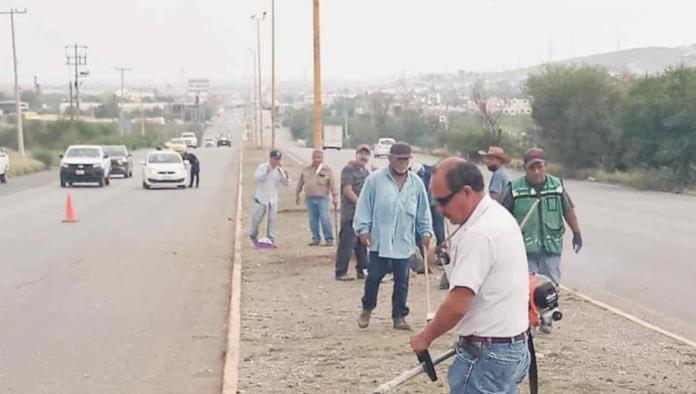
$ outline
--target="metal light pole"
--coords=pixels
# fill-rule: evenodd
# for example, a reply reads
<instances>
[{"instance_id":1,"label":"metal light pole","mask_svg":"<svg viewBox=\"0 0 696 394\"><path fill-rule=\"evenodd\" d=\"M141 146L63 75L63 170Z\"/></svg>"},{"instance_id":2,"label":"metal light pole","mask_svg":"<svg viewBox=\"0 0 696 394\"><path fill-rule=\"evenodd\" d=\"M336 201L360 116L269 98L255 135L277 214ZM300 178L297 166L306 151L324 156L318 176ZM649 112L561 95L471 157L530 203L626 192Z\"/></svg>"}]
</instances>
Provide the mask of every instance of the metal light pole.
<instances>
[{"instance_id":1,"label":"metal light pole","mask_svg":"<svg viewBox=\"0 0 696 394\"><path fill-rule=\"evenodd\" d=\"M257 77L256 53L253 49L249 49L252 55L253 65L253 89L254 111L254 132L253 130L254 138L254 143L256 147L260 147L259 140L258 118L259 112L258 100Z\"/></svg>"},{"instance_id":2,"label":"metal light pole","mask_svg":"<svg viewBox=\"0 0 696 394\"><path fill-rule=\"evenodd\" d=\"M260 147L263 148L263 109L262 86L261 59L260 31L260 23L264 20L266 16L265 10L261 15L252 15L251 19L256 21L257 33L257 55L258 89L258 93L259 109L260 113L258 122L260 130L259 134Z\"/></svg>"},{"instance_id":3,"label":"metal light pole","mask_svg":"<svg viewBox=\"0 0 696 394\"><path fill-rule=\"evenodd\" d=\"M313 134L314 149L322 149L323 145L322 124L321 83L320 52L320 23L319 0L313 0L313 20L314 54L314 136Z\"/></svg>"},{"instance_id":4,"label":"metal light pole","mask_svg":"<svg viewBox=\"0 0 696 394\"><path fill-rule=\"evenodd\" d=\"M271 100L271 119L272 123L271 128L271 149L275 151L276 127L276 107L275 103L276 83L276 75L275 52L275 0L271 0L271 13L272 35L272 77Z\"/></svg>"},{"instance_id":5,"label":"metal light pole","mask_svg":"<svg viewBox=\"0 0 696 394\"><path fill-rule=\"evenodd\" d=\"M122 136L124 135L123 122L122 113L123 115L124 99L124 72L133 70L131 68L121 67L117 67L113 69L120 72L121 81L120 98L120 103L121 105L119 109L119 123L120 135Z\"/></svg>"},{"instance_id":6,"label":"metal light pole","mask_svg":"<svg viewBox=\"0 0 696 394\"><path fill-rule=\"evenodd\" d=\"M0 14L10 14L13 59L14 75L14 92L15 106L16 122L18 145L18 149L22 157L25 157L24 139L23 132L23 123L21 103L19 91L18 76L18 69L16 51L15 31L14 24L14 14L25 14L27 13L26 9L19 10L14 8L7 12L0 12Z\"/></svg>"}]
</instances>

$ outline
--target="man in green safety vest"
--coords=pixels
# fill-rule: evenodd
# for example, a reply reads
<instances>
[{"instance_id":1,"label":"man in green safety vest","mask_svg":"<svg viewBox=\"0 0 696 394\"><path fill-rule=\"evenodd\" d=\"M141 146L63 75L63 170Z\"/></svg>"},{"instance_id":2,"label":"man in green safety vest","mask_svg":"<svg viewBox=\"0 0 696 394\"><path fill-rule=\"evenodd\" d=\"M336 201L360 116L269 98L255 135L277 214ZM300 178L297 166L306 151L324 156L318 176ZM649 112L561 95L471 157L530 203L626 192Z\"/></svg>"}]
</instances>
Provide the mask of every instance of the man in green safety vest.
<instances>
[{"instance_id":1,"label":"man in green safety vest","mask_svg":"<svg viewBox=\"0 0 696 394\"><path fill-rule=\"evenodd\" d=\"M521 223L531 210L531 215L523 231L529 267L530 272L546 275L558 286L561 278L560 267L560 262L565 230L564 219L573 232L572 248L577 254L582 247L583 242L577 218L574 210L574 206L561 179L546 173L546 163L543 150L538 148L530 148L523 157L525 175L511 182L501 203Z\"/></svg>"}]
</instances>

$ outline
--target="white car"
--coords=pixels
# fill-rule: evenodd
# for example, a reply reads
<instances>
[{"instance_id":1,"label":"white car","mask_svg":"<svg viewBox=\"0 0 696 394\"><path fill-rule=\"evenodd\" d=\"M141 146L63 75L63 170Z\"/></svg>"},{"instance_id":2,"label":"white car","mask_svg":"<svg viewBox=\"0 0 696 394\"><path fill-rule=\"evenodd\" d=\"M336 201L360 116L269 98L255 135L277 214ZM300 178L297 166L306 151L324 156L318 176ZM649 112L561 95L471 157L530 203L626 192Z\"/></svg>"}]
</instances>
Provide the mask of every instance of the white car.
<instances>
[{"instance_id":1,"label":"white car","mask_svg":"<svg viewBox=\"0 0 696 394\"><path fill-rule=\"evenodd\" d=\"M216 147L217 145L217 140L214 138L206 138L204 141L204 147L208 148L209 147Z\"/></svg>"},{"instance_id":2,"label":"white car","mask_svg":"<svg viewBox=\"0 0 696 394\"><path fill-rule=\"evenodd\" d=\"M375 158L382 156L388 156L392 145L397 142L392 138L380 138L375 145L373 150L373 154Z\"/></svg>"},{"instance_id":3,"label":"white car","mask_svg":"<svg viewBox=\"0 0 696 394\"><path fill-rule=\"evenodd\" d=\"M0 148L0 183L6 183L9 170L10 166L10 161L9 152L4 148Z\"/></svg>"},{"instance_id":4,"label":"white car","mask_svg":"<svg viewBox=\"0 0 696 394\"><path fill-rule=\"evenodd\" d=\"M144 189L149 189L153 187L170 187L185 188L187 179L187 170L182 156L177 152L165 150L153 151L148 153L145 161L141 163L143 166L143 180L142 185Z\"/></svg>"},{"instance_id":5,"label":"white car","mask_svg":"<svg viewBox=\"0 0 696 394\"><path fill-rule=\"evenodd\" d=\"M197 148L198 144L198 140L196 134L192 132L183 132L180 137L185 143L187 147Z\"/></svg>"},{"instance_id":6,"label":"white car","mask_svg":"<svg viewBox=\"0 0 696 394\"><path fill-rule=\"evenodd\" d=\"M111 168L111 162L101 146L97 145L73 145L68 147L64 154L61 155L60 182L61 187L71 186L75 183L91 182L98 183L99 187L103 187L110 184Z\"/></svg>"}]
</instances>

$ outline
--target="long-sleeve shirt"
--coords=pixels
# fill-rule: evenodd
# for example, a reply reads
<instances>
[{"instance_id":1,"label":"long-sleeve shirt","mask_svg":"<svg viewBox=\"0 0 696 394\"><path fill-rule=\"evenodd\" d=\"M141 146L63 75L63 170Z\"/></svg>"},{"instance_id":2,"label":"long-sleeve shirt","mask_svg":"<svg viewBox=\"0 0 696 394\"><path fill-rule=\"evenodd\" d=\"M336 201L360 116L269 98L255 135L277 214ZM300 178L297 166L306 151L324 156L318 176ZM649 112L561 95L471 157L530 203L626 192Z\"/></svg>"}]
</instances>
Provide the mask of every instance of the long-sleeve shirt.
<instances>
[{"instance_id":1,"label":"long-sleeve shirt","mask_svg":"<svg viewBox=\"0 0 696 394\"><path fill-rule=\"evenodd\" d=\"M379 256L385 258L402 259L409 258L415 250L415 234L432 237L432 221L428 199L425 187L419 177L411 172L407 172L407 178L400 190L389 169L385 168L370 175L366 180L359 197L353 222L354 231L358 235L371 234L370 252L378 252Z\"/></svg>"},{"instance_id":2,"label":"long-sleeve shirt","mask_svg":"<svg viewBox=\"0 0 696 394\"><path fill-rule=\"evenodd\" d=\"M278 166L269 173L268 172L270 165L269 163L262 163L257 168L255 172L255 177L257 184L257 189L254 196L255 200L264 205L270 204L276 206L278 203L278 186L282 185L287 186L289 181L286 176L284 171Z\"/></svg>"},{"instance_id":3,"label":"long-sleeve shirt","mask_svg":"<svg viewBox=\"0 0 696 394\"><path fill-rule=\"evenodd\" d=\"M300 175L296 190L298 198L304 187L304 192L306 197L326 197L330 194L332 195L335 201L337 201L337 193L334 174L330 167L324 164L322 164L320 169L311 165L303 169Z\"/></svg>"}]
</instances>

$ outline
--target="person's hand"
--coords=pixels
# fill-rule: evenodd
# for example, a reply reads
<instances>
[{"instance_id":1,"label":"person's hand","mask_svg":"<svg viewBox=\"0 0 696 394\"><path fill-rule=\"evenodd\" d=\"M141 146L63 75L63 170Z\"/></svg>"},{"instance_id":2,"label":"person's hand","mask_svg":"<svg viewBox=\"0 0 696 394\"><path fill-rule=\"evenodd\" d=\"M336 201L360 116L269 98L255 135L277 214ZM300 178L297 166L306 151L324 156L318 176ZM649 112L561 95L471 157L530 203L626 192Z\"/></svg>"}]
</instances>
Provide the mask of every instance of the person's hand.
<instances>
[{"instance_id":1,"label":"person's hand","mask_svg":"<svg viewBox=\"0 0 696 394\"><path fill-rule=\"evenodd\" d=\"M579 231L573 233L572 246L573 244L573 249L577 254L582 248L583 244L583 240L580 232Z\"/></svg>"},{"instance_id":2,"label":"person's hand","mask_svg":"<svg viewBox=\"0 0 696 394\"><path fill-rule=\"evenodd\" d=\"M359 236L361 244L364 246L369 248L371 244L371 237L369 233L366 233Z\"/></svg>"},{"instance_id":3,"label":"person's hand","mask_svg":"<svg viewBox=\"0 0 696 394\"><path fill-rule=\"evenodd\" d=\"M300 196L298 196L300 195L296 196L296 205L300 205Z\"/></svg>"},{"instance_id":4,"label":"person's hand","mask_svg":"<svg viewBox=\"0 0 696 394\"><path fill-rule=\"evenodd\" d=\"M423 235L421 243L425 251L429 250L430 248L431 241L431 237L428 235L424 236Z\"/></svg>"},{"instance_id":5,"label":"person's hand","mask_svg":"<svg viewBox=\"0 0 696 394\"><path fill-rule=\"evenodd\" d=\"M425 332L420 332L410 338L410 345L413 351L418 354L428 349L430 345L430 341L425 337Z\"/></svg>"}]
</instances>

